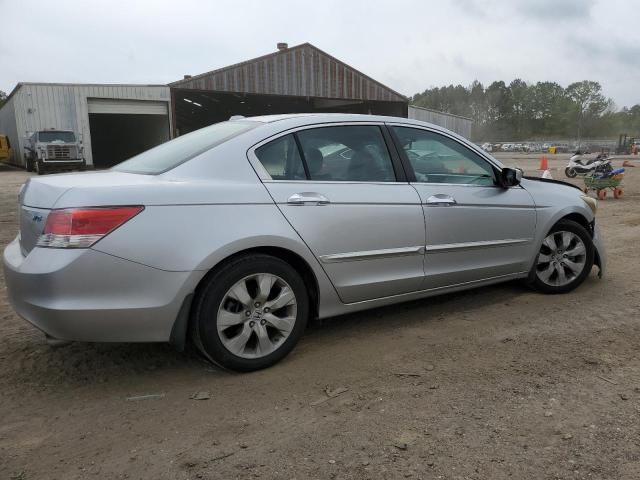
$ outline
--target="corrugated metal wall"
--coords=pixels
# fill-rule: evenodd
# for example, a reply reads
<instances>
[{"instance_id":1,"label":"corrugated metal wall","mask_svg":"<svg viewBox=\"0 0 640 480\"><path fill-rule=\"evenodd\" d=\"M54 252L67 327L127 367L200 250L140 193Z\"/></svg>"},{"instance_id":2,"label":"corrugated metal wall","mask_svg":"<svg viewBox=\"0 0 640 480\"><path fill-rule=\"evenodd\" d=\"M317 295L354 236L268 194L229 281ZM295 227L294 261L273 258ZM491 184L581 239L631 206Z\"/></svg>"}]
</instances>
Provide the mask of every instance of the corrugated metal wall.
<instances>
[{"instance_id":1,"label":"corrugated metal wall","mask_svg":"<svg viewBox=\"0 0 640 480\"><path fill-rule=\"evenodd\" d=\"M303 44L288 49L190 78L172 83L171 87L215 91L344 99L391 101L406 101L406 98L342 62L309 44Z\"/></svg>"},{"instance_id":2,"label":"corrugated metal wall","mask_svg":"<svg viewBox=\"0 0 640 480\"><path fill-rule=\"evenodd\" d=\"M21 85L9 100L14 102L15 112L14 116L18 139L18 143L12 142L17 153L15 163L23 165L22 157L26 132L32 132L47 128L55 128L72 130L83 139L86 160L89 165L94 164L91 149L88 107L88 99L93 98L161 101L170 102L170 91L168 87L164 86L130 85L79 85L57 84L30 84L26 83ZM4 107L0 112L4 112Z\"/></svg>"},{"instance_id":3,"label":"corrugated metal wall","mask_svg":"<svg viewBox=\"0 0 640 480\"><path fill-rule=\"evenodd\" d=\"M408 109L408 118L428 122L448 129L470 140L473 122L472 119L427 109L410 105Z\"/></svg>"}]
</instances>

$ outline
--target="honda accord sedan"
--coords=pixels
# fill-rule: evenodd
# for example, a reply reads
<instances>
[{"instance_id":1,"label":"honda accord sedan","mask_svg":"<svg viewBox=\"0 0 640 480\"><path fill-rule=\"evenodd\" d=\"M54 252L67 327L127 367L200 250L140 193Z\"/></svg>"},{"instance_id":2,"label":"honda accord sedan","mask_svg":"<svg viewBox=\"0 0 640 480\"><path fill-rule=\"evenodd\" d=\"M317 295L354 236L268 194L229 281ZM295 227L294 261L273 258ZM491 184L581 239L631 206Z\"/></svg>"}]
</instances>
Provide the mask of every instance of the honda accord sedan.
<instances>
[{"instance_id":1,"label":"honda accord sedan","mask_svg":"<svg viewBox=\"0 0 640 480\"><path fill-rule=\"evenodd\" d=\"M601 276L606 262L595 218L597 202L570 184L522 176L521 170L504 167L487 152L442 127L403 118L339 114L298 114L234 119L206 127L145 152L106 171L31 178L19 192L20 229L16 239L4 249L4 267L9 298L16 311L52 339L94 342L171 342L180 349L190 340L214 363L236 371L250 371L270 366L287 355L299 340L309 319L327 317L520 278L542 293L567 293L581 284L596 264Z\"/></svg>"}]
</instances>

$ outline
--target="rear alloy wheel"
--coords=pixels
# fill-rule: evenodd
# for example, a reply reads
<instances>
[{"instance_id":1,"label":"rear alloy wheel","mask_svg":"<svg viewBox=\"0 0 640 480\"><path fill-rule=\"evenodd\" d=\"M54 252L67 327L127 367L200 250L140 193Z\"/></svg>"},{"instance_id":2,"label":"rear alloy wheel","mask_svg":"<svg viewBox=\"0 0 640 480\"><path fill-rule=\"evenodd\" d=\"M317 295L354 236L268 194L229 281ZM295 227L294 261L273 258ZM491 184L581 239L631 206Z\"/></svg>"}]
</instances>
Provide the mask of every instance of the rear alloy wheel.
<instances>
[{"instance_id":1,"label":"rear alloy wheel","mask_svg":"<svg viewBox=\"0 0 640 480\"><path fill-rule=\"evenodd\" d=\"M535 264L532 273L532 285L538 290L545 293L565 293L574 289L582 283L590 272L594 262L594 247L590 236L584 227L577 223L567 220L562 220L556 224L543 241Z\"/></svg>"},{"instance_id":2,"label":"rear alloy wheel","mask_svg":"<svg viewBox=\"0 0 640 480\"><path fill-rule=\"evenodd\" d=\"M235 259L209 278L194 305L194 333L196 344L207 357L220 366L237 371L252 371L270 366L286 356L298 341L306 326L309 308L305 284L299 274L287 263L277 258L265 255L251 255Z\"/></svg>"}]
</instances>

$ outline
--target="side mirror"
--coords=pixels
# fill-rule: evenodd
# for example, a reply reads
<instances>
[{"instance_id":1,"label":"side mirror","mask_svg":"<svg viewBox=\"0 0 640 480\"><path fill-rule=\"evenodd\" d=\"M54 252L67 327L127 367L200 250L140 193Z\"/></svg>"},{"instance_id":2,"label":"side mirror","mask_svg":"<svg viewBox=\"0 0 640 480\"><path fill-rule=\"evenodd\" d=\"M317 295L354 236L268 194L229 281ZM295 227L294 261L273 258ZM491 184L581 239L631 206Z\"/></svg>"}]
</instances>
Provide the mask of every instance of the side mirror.
<instances>
[{"instance_id":1,"label":"side mirror","mask_svg":"<svg viewBox=\"0 0 640 480\"><path fill-rule=\"evenodd\" d=\"M523 173L521 169L515 168L503 168L499 176L499 183L502 188L508 188L519 185L521 181Z\"/></svg>"}]
</instances>

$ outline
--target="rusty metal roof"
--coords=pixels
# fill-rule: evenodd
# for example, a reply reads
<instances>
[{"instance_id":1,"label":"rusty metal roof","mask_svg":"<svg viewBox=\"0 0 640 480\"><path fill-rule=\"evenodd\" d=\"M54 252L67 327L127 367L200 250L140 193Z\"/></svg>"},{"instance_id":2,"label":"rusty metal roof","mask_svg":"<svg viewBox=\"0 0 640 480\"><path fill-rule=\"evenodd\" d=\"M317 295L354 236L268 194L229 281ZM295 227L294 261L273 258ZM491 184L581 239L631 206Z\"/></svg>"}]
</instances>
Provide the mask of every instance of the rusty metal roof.
<instances>
[{"instance_id":1,"label":"rusty metal roof","mask_svg":"<svg viewBox=\"0 0 640 480\"><path fill-rule=\"evenodd\" d=\"M243 62L171 83L168 85L175 88L244 93L267 94L324 98L406 102L409 99L314 46L309 43L299 45Z\"/></svg>"}]
</instances>

